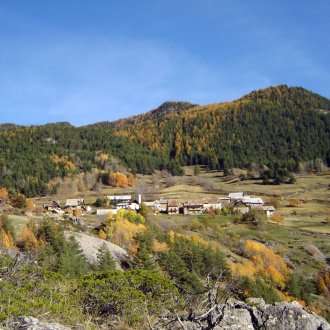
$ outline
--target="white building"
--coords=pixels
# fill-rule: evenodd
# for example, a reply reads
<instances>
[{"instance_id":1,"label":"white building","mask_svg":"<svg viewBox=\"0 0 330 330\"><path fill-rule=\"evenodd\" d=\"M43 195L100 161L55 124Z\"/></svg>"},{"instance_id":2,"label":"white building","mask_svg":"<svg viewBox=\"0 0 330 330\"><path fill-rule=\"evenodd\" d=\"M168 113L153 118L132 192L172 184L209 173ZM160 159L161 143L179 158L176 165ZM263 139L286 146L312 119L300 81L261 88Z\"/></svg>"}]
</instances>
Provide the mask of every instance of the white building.
<instances>
[{"instance_id":1,"label":"white building","mask_svg":"<svg viewBox=\"0 0 330 330\"><path fill-rule=\"evenodd\" d=\"M233 203L239 201L241 201L242 200L244 196L244 192L236 192L234 193L229 193L228 196L230 198L230 202Z\"/></svg>"},{"instance_id":2,"label":"white building","mask_svg":"<svg viewBox=\"0 0 330 330\"><path fill-rule=\"evenodd\" d=\"M96 215L104 215L113 214L113 215L117 214L118 210L116 209L97 209L96 211Z\"/></svg>"},{"instance_id":3,"label":"white building","mask_svg":"<svg viewBox=\"0 0 330 330\"><path fill-rule=\"evenodd\" d=\"M271 218L275 212L275 207L273 206L264 206L261 208L265 211L268 218Z\"/></svg>"},{"instance_id":4,"label":"white building","mask_svg":"<svg viewBox=\"0 0 330 330\"><path fill-rule=\"evenodd\" d=\"M264 201L260 198L244 197L243 196L242 202L249 206L253 208L254 207L261 207L264 203Z\"/></svg>"}]
</instances>

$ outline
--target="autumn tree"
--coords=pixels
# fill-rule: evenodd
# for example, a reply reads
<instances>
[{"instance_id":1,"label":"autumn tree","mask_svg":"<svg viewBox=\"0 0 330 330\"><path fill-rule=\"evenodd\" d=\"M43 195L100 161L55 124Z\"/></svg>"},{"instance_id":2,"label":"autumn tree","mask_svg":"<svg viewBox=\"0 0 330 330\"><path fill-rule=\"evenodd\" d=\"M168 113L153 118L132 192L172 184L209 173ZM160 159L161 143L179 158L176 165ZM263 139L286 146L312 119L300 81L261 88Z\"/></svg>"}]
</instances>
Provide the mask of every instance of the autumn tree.
<instances>
[{"instance_id":1,"label":"autumn tree","mask_svg":"<svg viewBox=\"0 0 330 330\"><path fill-rule=\"evenodd\" d=\"M31 211L35 208L35 204L34 203L31 199L27 199L25 208L30 211Z\"/></svg>"},{"instance_id":2,"label":"autumn tree","mask_svg":"<svg viewBox=\"0 0 330 330\"><path fill-rule=\"evenodd\" d=\"M19 193L17 194L13 194L10 198L10 202L13 207L20 208L25 208L27 205L27 200L25 196L23 194Z\"/></svg>"},{"instance_id":3,"label":"autumn tree","mask_svg":"<svg viewBox=\"0 0 330 330\"><path fill-rule=\"evenodd\" d=\"M13 238L10 232L7 232L3 229L1 229L0 232L0 244L3 248L8 249L13 249L15 246Z\"/></svg>"},{"instance_id":4,"label":"autumn tree","mask_svg":"<svg viewBox=\"0 0 330 330\"><path fill-rule=\"evenodd\" d=\"M329 301L330 299L330 271L326 271L321 273L320 273L317 278L317 287L320 293L325 296Z\"/></svg>"},{"instance_id":5,"label":"autumn tree","mask_svg":"<svg viewBox=\"0 0 330 330\"><path fill-rule=\"evenodd\" d=\"M244 255L250 259L250 261L240 264L232 264L232 269L234 273L240 276L253 278L256 274L262 273L264 277L269 279L276 285L281 288L284 288L286 282L290 274L290 272L287 266L282 257L275 253L274 251L262 244L252 240L246 240L242 247L242 251Z\"/></svg>"},{"instance_id":6,"label":"autumn tree","mask_svg":"<svg viewBox=\"0 0 330 330\"><path fill-rule=\"evenodd\" d=\"M36 236L35 235L35 234L29 225L25 225L27 226L24 226L19 235L18 241L23 248L27 250L29 249L36 248L38 245L38 241Z\"/></svg>"},{"instance_id":7,"label":"autumn tree","mask_svg":"<svg viewBox=\"0 0 330 330\"><path fill-rule=\"evenodd\" d=\"M6 188L2 187L0 187L0 200L4 201L4 203L7 199L8 195L8 190Z\"/></svg>"}]
</instances>

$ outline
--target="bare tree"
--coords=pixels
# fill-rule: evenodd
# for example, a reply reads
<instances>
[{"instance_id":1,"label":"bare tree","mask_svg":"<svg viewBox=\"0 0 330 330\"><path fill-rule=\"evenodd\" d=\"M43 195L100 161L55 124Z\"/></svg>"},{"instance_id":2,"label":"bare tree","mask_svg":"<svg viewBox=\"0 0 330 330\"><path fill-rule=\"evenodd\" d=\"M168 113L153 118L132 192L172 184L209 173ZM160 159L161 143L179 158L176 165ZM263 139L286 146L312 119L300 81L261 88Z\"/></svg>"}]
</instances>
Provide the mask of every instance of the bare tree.
<instances>
[{"instance_id":1,"label":"bare tree","mask_svg":"<svg viewBox=\"0 0 330 330\"><path fill-rule=\"evenodd\" d=\"M181 286L177 284L176 285L185 298L185 302L187 314L183 316L173 313L169 313L168 315L161 317L156 325L161 328L169 329L178 328L186 329L188 324L191 325L191 323L196 324L201 329L213 329L220 323L224 316L224 312L226 308L226 303L229 298L235 291L238 283L234 280L228 281L223 271L216 280L212 280L212 271L206 278L204 286L205 289L202 292L194 293L189 292Z\"/></svg>"}]
</instances>

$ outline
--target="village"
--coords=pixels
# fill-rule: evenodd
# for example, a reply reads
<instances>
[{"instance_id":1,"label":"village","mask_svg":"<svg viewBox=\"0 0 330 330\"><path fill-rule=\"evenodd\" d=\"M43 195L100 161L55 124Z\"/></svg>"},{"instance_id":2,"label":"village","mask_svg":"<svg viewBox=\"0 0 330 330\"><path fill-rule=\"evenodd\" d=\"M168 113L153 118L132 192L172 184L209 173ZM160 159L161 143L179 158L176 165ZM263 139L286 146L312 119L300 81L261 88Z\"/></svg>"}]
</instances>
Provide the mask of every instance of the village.
<instances>
[{"instance_id":1,"label":"village","mask_svg":"<svg viewBox=\"0 0 330 330\"><path fill-rule=\"evenodd\" d=\"M95 203L89 206L83 198L75 199L69 199L63 204L57 201L52 201L51 203L42 205L46 213L52 213L60 215L69 214L73 223L82 223L78 217L88 213L98 216L106 216L110 214L115 215L119 210L124 209L139 211L143 203L146 206L155 214L161 213L171 215L195 215L210 214L227 210L236 215L245 215L253 209L264 212L267 218L271 218L275 211L275 207L264 202L263 198L247 196L242 192L230 193L226 196L213 197L208 199L191 200L181 201L174 199L168 199L162 198L152 201L142 201L142 194L130 195L117 195L105 196L101 207Z\"/></svg>"}]
</instances>

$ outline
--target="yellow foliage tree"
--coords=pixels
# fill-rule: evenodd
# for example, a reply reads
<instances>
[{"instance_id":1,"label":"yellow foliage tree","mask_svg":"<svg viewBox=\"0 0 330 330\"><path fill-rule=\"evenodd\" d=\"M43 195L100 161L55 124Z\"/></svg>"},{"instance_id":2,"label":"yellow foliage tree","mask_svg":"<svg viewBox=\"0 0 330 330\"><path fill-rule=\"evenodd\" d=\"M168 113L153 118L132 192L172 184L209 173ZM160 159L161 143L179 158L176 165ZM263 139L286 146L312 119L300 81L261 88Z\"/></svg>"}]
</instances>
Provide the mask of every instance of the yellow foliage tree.
<instances>
[{"instance_id":1,"label":"yellow foliage tree","mask_svg":"<svg viewBox=\"0 0 330 330\"><path fill-rule=\"evenodd\" d=\"M108 239L109 239L114 243L132 251L137 250L137 247L133 247L135 243L133 238L135 237L137 233L142 232L146 230L144 217L132 210L126 210L122 209L114 216L109 214L106 224L105 233Z\"/></svg>"},{"instance_id":2,"label":"yellow foliage tree","mask_svg":"<svg viewBox=\"0 0 330 330\"><path fill-rule=\"evenodd\" d=\"M272 266L283 274L286 275L290 272L289 271L282 257L278 255L272 250L268 248L264 245L255 241L251 240L246 240L244 244L244 253L247 257L251 258L254 256L256 256L260 258L264 264L266 268L270 266Z\"/></svg>"},{"instance_id":3,"label":"yellow foliage tree","mask_svg":"<svg viewBox=\"0 0 330 330\"><path fill-rule=\"evenodd\" d=\"M330 302L330 272L328 271L329 272L324 272L319 274L317 280L317 287L321 294L324 295Z\"/></svg>"},{"instance_id":4,"label":"yellow foliage tree","mask_svg":"<svg viewBox=\"0 0 330 330\"><path fill-rule=\"evenodd\" d=\"M251 279L254 279L255 274L259 271L258 270L255 264L251 261L246 261L248 262L240 263L230 263L229 265L232 272L235 276L240 277L247 277Z\"/></svg>"},{"instance_id":5,"label":"yellow foliage tree","mask_svg":"<svg viewBox=\"0 0 330 330\"><path fill-rule=\"evenodd\" d=\"M73 162L69 161L67 161L65 165L65 168L70 171L74 171L76 168L75 164Z\"/></svg>"},{"instance_id":6,"label":"yellow foliage tree","mask_svg":"<svg viewBox=\"0 0 330 330\"><path fill-rule=\"evenodd\" d=\"M26 204L26 209L31 211L34 210L35 206L34 202L30 199L27 199Z\"/></svg>"},{"instance_id":7,"label":"yellow foliage tree","mask_svg":"<svg viewBox=\"0 0 330 330\"><path fill-rule=\"evenodd\" d=\"M99 238L104 240L107 239L107 235L105 231L102 229L100 229L98 233L98 236Z\"/></svg>"},{"instance_id":8,"label":"yellow foliage tree","mask_svg":"<svg viewBox=\"0 0 330 330\"><path fill-rule=\"evenodd\" d=\"M270 265L267 269L268 272L273 283L274 283L278 286L283 289L285 285L285 278L283 274L273 267L271 266Z\"/></svg>"},{"instance_id":9,"label":"yellow foliage tree","mask_svg":"<svg viewBox=\"0 0 330 330\"><path fill-rule=\"evenodd\" d=\"M234 275L244 277L248 277L252 279L257 274L259 274L273 282L276 286L280 288L284 288L286 280L290 276L290 271L287 267L282 257L278 255L272 250L268 248L264 245L255 241L249 240L244 241L243 254L251 260L240 264L238 263L231 263L231 269Z\"/></svg>"},{"instance_id":10,"label":"yellow foliage tree","mask_svg":"<svg viewBox=\"0 0 330 330\"><path fill-rule=\"evenodd\" d=\"M165 243L167 242L160 242L155 239L154 239L152 243L152 249L154 253L160 253L168 251L168 249L169 249L167 244Z\"/></svg>"},{"instance_id":11,"label":"yellow foliage tree","mask_svg":"<svg viewBox=\"0 0 330 330\"><path fill-rule=\"evenodd\" d=\"M8 233L1 229L0 234L0 238L1 246L6 249L13 249L15 246L13 238L11 234L11 233L8 232Z\"/></svg>"},{"instance_id":12,"label":"yellow foliage tree","mask_svg":"<svg viewBox=\"0 0 330 330\"><path fill-rule=\"evenodd\" d=\"M124 247L129 248L131 242L136 235L137 233L142 232L146 230L146 227L142 224L135 224L125 219L118 221L116 221L112 239L112 242L120 246Z\"/></svg>"},{"instance_id":13,"label":"yellow foliage tree","mask_svg":"<svg viewBox=\"0 0 330 330\"><path fill-rule=\"evenodd\" d=\"M189 239L195 243L206 246L210 245L209 244L209 242L208 242L199 236L198 235L194 235Z\"/></svg>"},{"instance_id":14,"label":"yellow foliage tree","mask_svg":"<svg viewBox=\"0 0 330 330\"><path fill-rule=\"evenodd\" d=\"M38 245L38 241L34 233L28 225L26 225L22 230L20 233L19 238L19 242L23 245L25 249L36 248Z\"/></svg>"}]
</instances>

